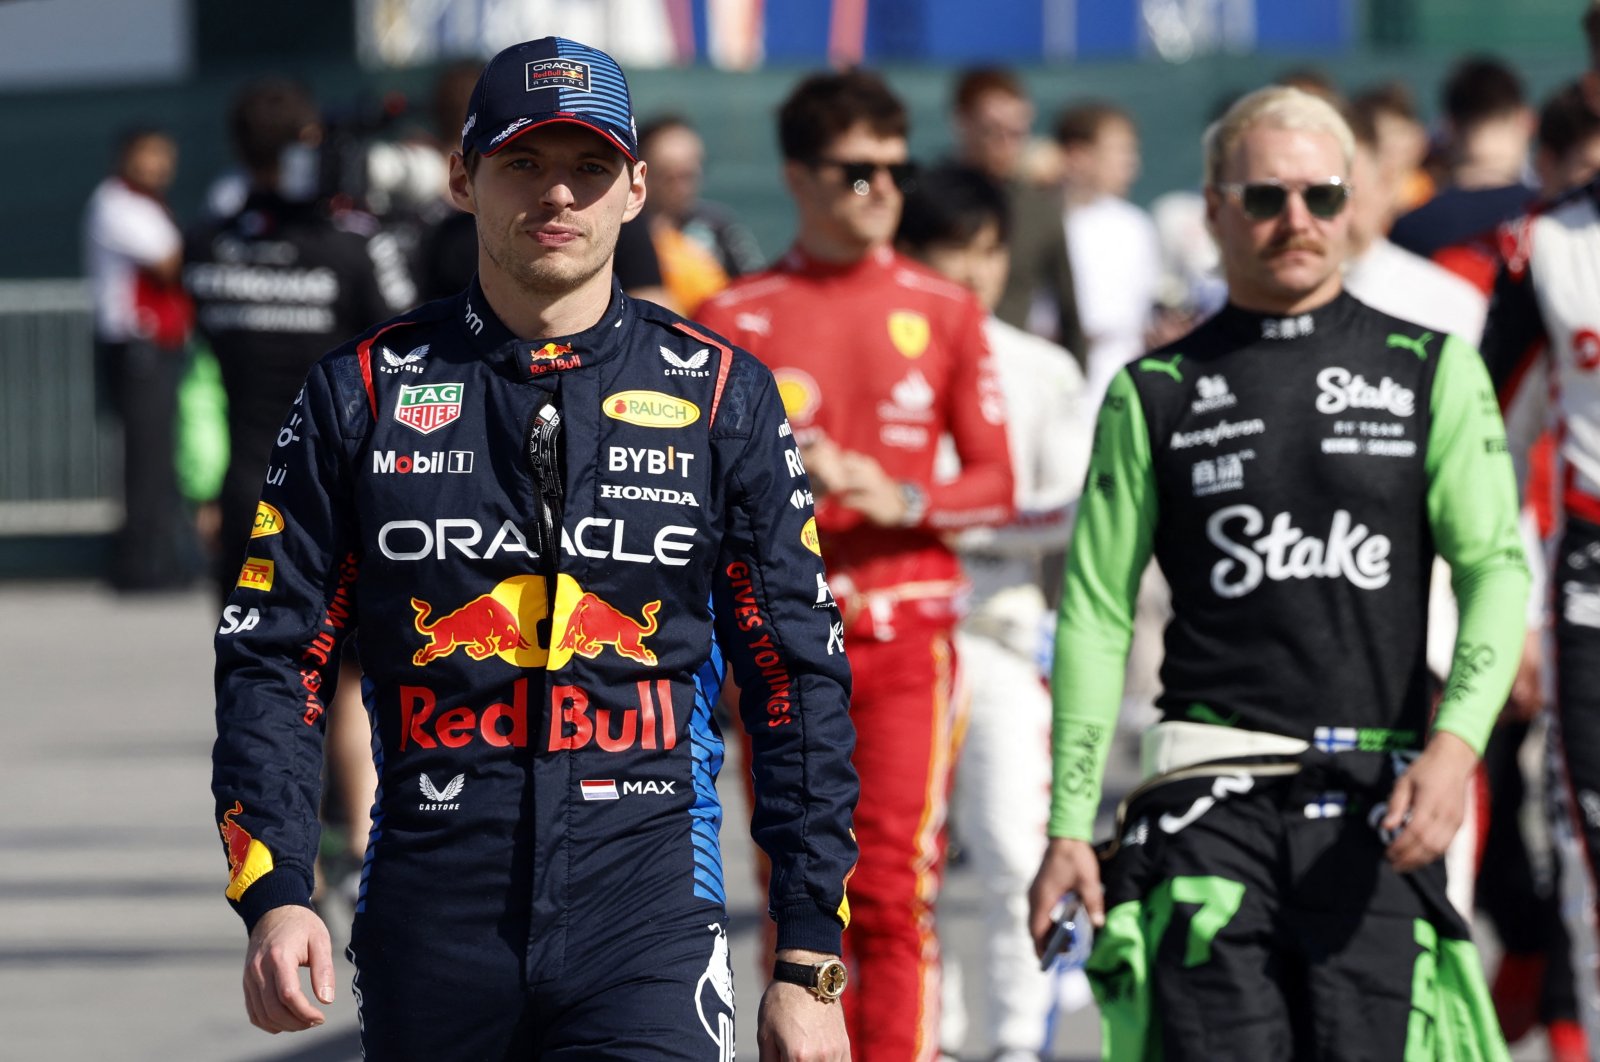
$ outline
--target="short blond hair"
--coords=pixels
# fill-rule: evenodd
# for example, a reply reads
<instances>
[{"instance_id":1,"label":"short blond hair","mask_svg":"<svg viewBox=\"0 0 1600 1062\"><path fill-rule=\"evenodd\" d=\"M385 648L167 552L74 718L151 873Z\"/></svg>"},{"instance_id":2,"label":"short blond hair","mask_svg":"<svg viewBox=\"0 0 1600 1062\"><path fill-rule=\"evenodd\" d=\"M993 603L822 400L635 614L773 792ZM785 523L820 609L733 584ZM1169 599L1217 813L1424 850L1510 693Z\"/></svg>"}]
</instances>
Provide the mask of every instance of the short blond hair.
<instances>
[{"instance_id":1,"label":"short blond hair","mask_svg":"<svg viewBox=\"0 0 1600 1062\"><path fill-rule=\"evenodd\" d=\"M1294 87L1274 85L1252 92L1235 102L1220 119L1207 128L1203 137L1203 179L1207 187L1221 182L1224 164L1229 154L1249 129L1262 125L1279 129L1327 133L1338 142L1347 172L1352 163L1355 150L1355 140L1349 125L1334 106L1321 97Z\"/></svg>"}]
</instances>

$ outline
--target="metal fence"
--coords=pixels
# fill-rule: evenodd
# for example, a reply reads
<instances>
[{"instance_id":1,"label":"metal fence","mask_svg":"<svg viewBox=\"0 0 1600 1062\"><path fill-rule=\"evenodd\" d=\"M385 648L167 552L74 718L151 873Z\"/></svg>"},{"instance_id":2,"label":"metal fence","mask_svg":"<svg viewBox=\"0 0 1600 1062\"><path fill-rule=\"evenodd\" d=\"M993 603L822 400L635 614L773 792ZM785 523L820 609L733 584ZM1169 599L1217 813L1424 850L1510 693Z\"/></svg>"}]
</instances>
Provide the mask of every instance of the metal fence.
<instances>
[{"instance_id":1,"label":"metal fence","mask_svg":"<svg viewBox=\"0 0 1600 1062\"><path fill-rule=\"evenodd\" d=\"M84 280L16 280L0 283L0 536L98 533L113 529L121 518L116 481L119 457L118 442L109 422L97 411L92 302Z\"/></svg>"}]
</instances>

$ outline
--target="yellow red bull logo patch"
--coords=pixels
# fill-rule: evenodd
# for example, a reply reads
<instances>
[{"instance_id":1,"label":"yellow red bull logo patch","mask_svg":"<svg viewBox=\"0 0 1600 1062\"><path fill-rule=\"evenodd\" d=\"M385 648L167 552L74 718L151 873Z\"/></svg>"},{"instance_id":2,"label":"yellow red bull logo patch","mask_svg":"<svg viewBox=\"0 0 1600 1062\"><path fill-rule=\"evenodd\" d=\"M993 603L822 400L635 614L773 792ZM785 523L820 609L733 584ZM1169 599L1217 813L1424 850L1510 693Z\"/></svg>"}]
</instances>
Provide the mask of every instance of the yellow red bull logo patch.
<instances>
[{"instance_id":1,"label":"yellow red bull logo patch","mask_svg":"<svg viewBox=\"0 0 1600 1062\"><path fill-rule=\"evenodd\" d=\"M242 803L236 800L233 807L224 813L219 830L226 846L229 863L230 883L225 893L230 900L238 901L251 884L274 868L272 856L266 847L233 821L235 816L243 812Z\"/></svg>"},{"instance_id":2,"label":"yellow red bull logo patch","mask_svg":"<svg viewBox=\"0 0 1600 1062\"><path fill-rule=\"evenodd\" d=\"M250 557L243 563L237 584L238 588L244 588L261 591L270 591L273 585L275 569L273 560Z\"/></svg>"},{"instance_id":3,"label":"yellow red bull logo patch","mask_svg":"<svg viewBox=\"0 0 1600 1062\"><path fill-rule=\"evenodd\" d=\"M543 576L528 574L506 579L487 592L434 620L432 603L414 597L410 601L415 612L414 629L426 640L413 656L413 664L423 667L460 649L474 662L497 657L517 667L543 667L549 656L547 648L539 643L537 625L550 614Z\"/></svg>"},{"instance_id":4,"label":"yellow red bull logo patch","mask_svg":"<svg viewBox=\"0 0 1600 1062\"><path fill-rule=\"evenodd\" d=\"M671 395L649 390L631 390L612 394L603 400L603 412L610 418L645 427L662 428L680 428L693 424L699 419L700 410L694 403Z\"/></svg>"},{"instance_id":5,"label":"yellow red bull logo patch","mask_svg":"<svg viewBox=\"0 0 1600 1062\"><path fill-rule=\"evenodd\" d=\"M623 657L654 666L658 658L645 644L645 639L654 635L658 628L657 615L661 606L660 599L642 605L639 619L635 619L593 593L585 590L570 575L560 574L558 578L549 660L550 670L560 670L575 654L592 659L609 647Z\"/></svg>"},{"instance_id":6,"label":"yellow red bull logo patch","mask_svg":"<svg viewBox=\"0 0 1600 1062\"><path fill-rule=\"evenodd\" d=\"M285 523L281 513L277 508L261 500L258 505L254 518L250 537L254 539L277 534L283 530Z\"/></svg>"},{"instance_id":7,"label":"yellow red bull logo patch","mask_svg":"<svg viewBox=\"0 0 1600 1062\"><path fill-rule=\"evenodd\" d=\"M801 530L800 539L804 547L815 554L821 557L821 547L815 517L807 519Z\"/></svg>"},{"instance_id":8,"label":"yellow red bull logo patch","mask_svg":"<svg viewBox=\"0 0 1600 1062\"><path fill-rule=\"evenodd\" d=\"M927 350L931 335L931 330L927 317L920 313L907 310L895 310L888 315L887 326L890 339L898 351L908 359L918 358Z\"/></svg>"}]
</instances>

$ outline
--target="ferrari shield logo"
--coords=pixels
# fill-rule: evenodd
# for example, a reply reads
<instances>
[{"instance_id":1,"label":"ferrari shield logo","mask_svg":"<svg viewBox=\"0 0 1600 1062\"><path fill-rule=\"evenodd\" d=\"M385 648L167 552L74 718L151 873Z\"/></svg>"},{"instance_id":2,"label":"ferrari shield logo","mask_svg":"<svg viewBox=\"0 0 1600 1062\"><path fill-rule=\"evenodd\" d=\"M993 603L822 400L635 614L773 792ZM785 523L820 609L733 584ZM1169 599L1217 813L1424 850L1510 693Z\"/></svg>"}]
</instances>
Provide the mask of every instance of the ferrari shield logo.
<instances>
[{"instance_id":1,"label":"ferrari shield logo","mask_svg":"<svg viewBox=\"0 0 1600 1062\"><path fill-rule=\"evenodd\" d=\"M921 356L927 348L930 338L930 328L927 317L914 311L898 310L890 313L887 322L889 335L897 350L904 356L911 359Z\"/></svg>"},{"instance_id":2,"label":"ferrari shield logo","mask_svg":"<svg viewBox=\"0 0 1600 1062\"><path fill-rule=\"evenodd\" d=\"M460 383L436 383L419 385L401 385L394 414L397 421L423 434L429 434L460 418L464 385Z\"/></svg>"}]
</instances>

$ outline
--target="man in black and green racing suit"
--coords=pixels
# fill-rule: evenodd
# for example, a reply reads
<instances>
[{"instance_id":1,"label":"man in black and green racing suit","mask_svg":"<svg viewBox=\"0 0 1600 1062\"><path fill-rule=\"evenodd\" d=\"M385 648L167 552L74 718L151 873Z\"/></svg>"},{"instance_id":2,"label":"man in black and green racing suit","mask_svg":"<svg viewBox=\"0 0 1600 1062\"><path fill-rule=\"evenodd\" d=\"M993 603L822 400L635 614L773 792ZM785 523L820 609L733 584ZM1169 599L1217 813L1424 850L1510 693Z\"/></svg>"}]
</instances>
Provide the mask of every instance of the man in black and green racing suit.
<instances>
[{"instance_id":1,"label":"man in black and green racing suit","mask_svg":"<svg viewBox=\"0 0 1600 1062\"><path fill-rule=\"evenodd\" d=\"M1030 895L1034 936L1043 945L1057 900L1076 891L1099 931L1087 968L1102 1011L1106 1059L1314 1059L1463 1060L1507 1058L1467 930L1445 898L1442 855L1461 821L1468 782L1517 665L1529 579L1517 531L1517 500L1503 427L1482 360L1468 344L1373 310L1342 291L1352 139L1343 119L1321 99L1277 86L1244 97L1206 135L1206 204L1231 292L1228 306L1189 335L1126 366L1109 386L1069 556L1055 655L1051 841ZM1157 723L1142 741L1144 784L1123 804L1115 836L1097 852L1090 845L1141 572L1153 554L1173 590ZM1435 712L1424 661L1428 576L1435 551L1449 562L1462 617L1448 684Z\"/></svg>"}]
</instances>

